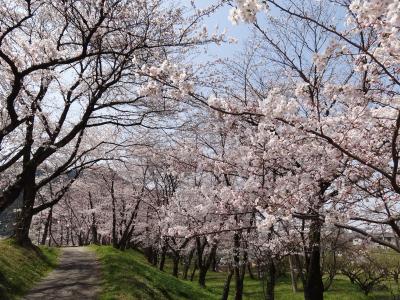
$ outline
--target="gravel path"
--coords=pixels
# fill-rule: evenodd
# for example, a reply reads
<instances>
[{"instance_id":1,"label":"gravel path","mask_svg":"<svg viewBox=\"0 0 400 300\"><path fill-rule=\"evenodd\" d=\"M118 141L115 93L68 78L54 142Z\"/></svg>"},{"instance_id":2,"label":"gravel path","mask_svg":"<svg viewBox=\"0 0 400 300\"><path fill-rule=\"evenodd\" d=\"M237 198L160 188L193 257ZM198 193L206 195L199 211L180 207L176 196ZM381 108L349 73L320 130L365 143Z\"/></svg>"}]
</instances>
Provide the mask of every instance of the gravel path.
<instances>
[{"instance_id":1,"label":"gravel path","mask_svg":"<svg viewBox=\"0 0 400 300\"><path fill-rule=\"evenodd\" d=\"M89 300L98 299L98 295L100 290L100 269L94 253L85 248L79 247L72 247L68 248L63 248L58 267L53 271L26 295L23 299L28 300L34 299L46 300L61 299L65 300L69 299L78 300L82 299Z\"/></svg>"}]
</instances>

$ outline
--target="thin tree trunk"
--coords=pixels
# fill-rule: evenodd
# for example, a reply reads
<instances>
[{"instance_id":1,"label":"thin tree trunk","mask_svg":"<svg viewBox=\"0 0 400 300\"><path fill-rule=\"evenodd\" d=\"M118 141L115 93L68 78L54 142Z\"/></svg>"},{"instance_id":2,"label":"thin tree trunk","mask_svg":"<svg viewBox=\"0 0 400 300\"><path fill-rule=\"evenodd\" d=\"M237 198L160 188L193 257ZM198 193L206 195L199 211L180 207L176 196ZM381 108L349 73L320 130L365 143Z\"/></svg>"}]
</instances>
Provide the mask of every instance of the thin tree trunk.
<instances>
[{"instance_id":1,"label":"thin tree trunk","mask_svg":"<svg viewBox=\"0 0 400 300\"><path fill-rule=\"evenodd\" d=\"M212 260L216 253L217 246L215 245L213 245L208 256L208 257L204 263L205 258L203 256L199 257L198 262L200 264L199 267L199 277L198 282L201 287L205 287L206 279L206 275L211 265ZM204 247L202 247L203 249L201 252L202 253L204 252Z\"/></svg>"},{"instance_id":2,"label":"thin tree trunk","mask_svg":"<svg viewBox=\"0 0 400 300\"><path fill-rule=\"evenodd\" d=\"M228 300L229 293L231 280L234 273L233 269L230 267L229 266L229 271L228 273L225 281L222 295L221 300Z\"/></svg>"},{"instance_id":3,"label":"thin tree trunk","mask_svg":"<svg viewBox=\"0 0 400 300\"><path fill-rule=\"evenodd\" d=\"M113 177L111 184L111 189L112 207L112 241L113 247L118 248L118 241L116 225L117 222L116 217L116 201L114 187L114 179Z\"/></svg>"},{"instance_id":4,"label":"thin tree trunk","mask_svg":"<svg viewBox=\"0 0 400 300\"><path fill-rule=\"evenodd\" d=\"M95 214L93 202L91 193L90 191L88 195L90 208L92 212L91 211L92 219L91 229L92 237L92 241L95 245L99 244L98 239L97 231L97 227L96 214Z\"/></svg>"},{"instance_id":5,"label":"thin tree trunk","mask_svg":"<svg viewBox=\"0 0 400 300\"><path fill-rule=\"evenodd\" d=\"M198 268L198 263L196 262L194 266L193 270L191 274L190 281L193 281L195 276L195 274Z\"/></svg>"},{"instance_id":6,"label":"thin tree trunk","mask_svg":"<svg viewBox=\"0 0 400 300\"><path fill-rule=\"evenodd\" d=\"M186 280L188 279L188 273L191 263L195 249L193 248L189 253L188 257L185 258L185 263L183 273L183 279Z\"/></svg>"},{"instance_id":7,"label":"thin tree trunk","mask_svg":"<svg viewBox=\"0 0 400 300\"><path fill-rule=\"evenodd\" d=\"M173 261L173 268L172 275L176 277L178 277L179 266L180 258L179 254L174 254Z\"/></svg>"},{"instance_id":8,"label":"thin tree trunk","mask_svg":"<svg viewBox=\"0 0 400 300\"><path fill-rule=\"evenodd\" d=\"M159 267L160 271L164 271L164 270L166 255L167 246L165 244L163 247L162 245L161 252L160 264Z\"/></svg>"},{"instance_id":9,"label":"thin tree trunk","mask_svg":"<svg viewBox=\"0 0 400 300\"><path fill-rule=\"evenodd\" d=\"M291 283L293 293L296 293L298 290L297 284L297 280L293 264L292 260L292 256L290 254L289 257L289 265L290 269Z\"/></svg>"},{"instance_id":10,"label":"thin tree trunk","mask_svg":"<svg viewBox=\"0 0 400 300\"><path fill-rule=\"evenodd\" d=\"M253 275L252 267L250 262L247 263L247 267L249 274L250 278L254 280L255 278L254 273Z\"/></svg>"},{"instance_id":11,"label":"thin tree trunk","mask_svg":"<svg viewBox=\"0 0 400 300\"><path fill-rule=\"evenodd\" d=\"M135 227L135 223L137 215L139 209L140 201L137 201L137 202L128 222L127 224L125 219L124 221L125 225L125 229L124 230L121 234L121 238L118 244L118 248L121 250L125 250L126 249L128 244L132 237Z\"/></svg>"},{"instance_id":12,"label":"thin tree trunk","mask_svg":"<svg viewBox=\"0 0 400 300\"><path fill-rule=\"evenodd\" d=\"M218 266L217 258L218 257L214 256L212 262L212 270L213 272L217 272Z\"/></svg>"},{"instance_id":13,"label":"thin tree trunk","mask_svg":"<svg viewBox=\"0 0 400 300\"><path fill-rule=\"evenodd\" d=\"M45 246L48 235L49 229L49 228L52 216L52 208L53 210L52 206L49 211L48 215L46 219L45 225L41 242L40 244Z\"/></svg>"}]
</instances>

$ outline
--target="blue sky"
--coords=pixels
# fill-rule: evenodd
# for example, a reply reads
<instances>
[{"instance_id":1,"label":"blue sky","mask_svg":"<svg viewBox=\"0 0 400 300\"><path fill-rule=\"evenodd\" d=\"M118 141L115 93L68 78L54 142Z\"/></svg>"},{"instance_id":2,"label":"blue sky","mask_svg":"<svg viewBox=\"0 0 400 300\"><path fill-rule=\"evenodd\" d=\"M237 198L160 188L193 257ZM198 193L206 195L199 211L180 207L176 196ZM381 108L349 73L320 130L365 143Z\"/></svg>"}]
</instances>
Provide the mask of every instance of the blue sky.
<instances>
[{"instance_id":1,"label":"blue sky","mask_svg":"<svg viewBox=\"0 0 400 300\"><path fill-rule=\"evenodd\" d=\"M232 25L228 18L229 14L230 7L226 5L211 16L205 20L205 24L208 28L209 32L213 32L216 26L218 25L221 31L225 28L227 31L227 37L233 37L238 40L238 44L223 44L219 46L212 46L208 47L208 51L209 55L221 57L232 57L236 53L242 49L245 42L250 35L250 27L246 24ZM199 0L195 3L200 7L204 7L211 4L215 3L215 0ZM184 0L188 2L190 0Z\"/></svg>"}]
</instances>

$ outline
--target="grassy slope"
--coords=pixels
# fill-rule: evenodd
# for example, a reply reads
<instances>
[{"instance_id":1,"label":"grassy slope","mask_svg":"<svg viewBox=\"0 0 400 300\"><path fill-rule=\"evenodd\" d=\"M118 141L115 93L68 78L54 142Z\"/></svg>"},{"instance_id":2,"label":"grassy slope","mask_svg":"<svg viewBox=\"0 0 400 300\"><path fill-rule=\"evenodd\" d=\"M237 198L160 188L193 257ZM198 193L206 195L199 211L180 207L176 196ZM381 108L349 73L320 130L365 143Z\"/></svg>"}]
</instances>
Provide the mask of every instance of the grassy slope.
<instances>
[{"instance_id":1,"label":"grassy slope","mask_svg":"<svg viewBox=\"0 0 400 300\"><path fill-rule=\"evenodd\" d=\"M103 267L104 288L102 300L119 299L123 300L131 299L220 299L226 274L222 273L209 272L207 278L207 285L206 289L202 289L194 282L186 281L174 278L170 274L171 266L168 262L166 265L166 272L161 272L148 264L142 254L130 250L123 252L116 250L111 247L93 247L97 253L102 263ZM338 276L330 290L325 293L325 300L349 300L392 299L389 291L375 292L368 297L364 295L344 277ZM295 294L291 291L290 282L288 278L279 280L276 287L276 300L299 300L303 299L302 291ZM260 281L251 279L246 277L245 283L244 296L244 300L252 300L263 299L262 288ZM234 278L232 278L230 294L233 300L234 288Z\"/></svg>"},{"instance_id":2,"label":"grassy slope","mask_svg":"<svg viewBox=\"0 0 400 300\"><path fill-rule=\"evenodd\" d=\"M119 251L107 246L103 247L93 247L101 261L103 277L104 281L103 286L103 293L101 299L150 299L158 300L171 299L175 300L182 299L219 299L217 297L206 290L200 288L197 284L180 280L170 275L160 271L148 265L143 256L137 252L128 250L124 252Z\"/></svg>"},{"instance_id":3,"label":"grassy slope","mask_svg":"<svg viewBox=\"0 0 400 300\"><path fill-rule=\"evenodd\" d=\"M0 240L0 273L3 274L3 278L0 277L0 299L16 299L21 296L31 288L35 282L48 273L53 268L56 266L58 253L58 249L43 247L38 248L36 250L28 250L15 245L12 240Z\"/></svg>"}]
</instances>

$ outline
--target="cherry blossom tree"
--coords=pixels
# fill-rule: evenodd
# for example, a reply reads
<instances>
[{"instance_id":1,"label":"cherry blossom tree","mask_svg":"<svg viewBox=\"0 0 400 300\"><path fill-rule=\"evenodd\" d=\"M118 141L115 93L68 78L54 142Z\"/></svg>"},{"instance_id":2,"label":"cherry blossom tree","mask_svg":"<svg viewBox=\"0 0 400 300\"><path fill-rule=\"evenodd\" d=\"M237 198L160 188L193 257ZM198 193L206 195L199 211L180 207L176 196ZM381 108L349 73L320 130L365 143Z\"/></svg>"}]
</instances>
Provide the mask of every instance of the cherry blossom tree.
<instances>
[{"instance_id":1,"label":"cherry blossom tree","mask_svg":"<svg viewBox=\"0 0 400 300\"><path fill-rule=\"evenodd\" d=\"M285 82L277 81L265 96L260 93L259 105L211 100L210 105L220 111L237 116L249 115L261 117L258 127L270 134L267 139L273 140L273 144L284 143L282 148L290 150L284 156L294 158L294 163L284 175L274 178L283 193L276 189L271 197L277 198L276 205L295 204L292 208L286 207L284 211L297 218L310 221L310 267L316 272L310 272L311 280L309 285L306 280L305 299L322 299L322 285L319 264L320 225L324 222L355 231L383 245L396 249L396 245L385 242L376 235L377 224L397 232L396 184L398 152L397 147L398 128L396 118L398 111L396 104L398 85L397 79L398 5L391 1L383 3L375 1L332 2L260 1L235 1L236 5L231 12L232 22L250 22L260 36L259 47L269 51L262 58L268 62L274 71L280 70ZM275 12L262 19L260 11L269 9ZM345 13L348 24L340 24ZM284 202L288 196L295 201ZM279 200L279 194L286 195ZM291 181L298 176L299 181Z\"/></svg>"},{"instance_id":2,"label":"cherry blossom tree","mask_svg":"<svg viewBox=\"0 0 400 300\"><path fill-rule=\"evenodd\" d=\"M214 8L184 10L184 7L169 7L160 1L6 1L1 10L0 52L2 81L2 121L0 133L1 151L1 172L11 174L4 183L0 197L0 212L21 196L24 201L16 234L17 241L21 244L29 244L28 233L37 189L36 174L47 160L68 145L74 145L71 152L63 156L64 160L49 178L55 177L66 170L66 166L74 159L88 128L108 125L119 126L145 126L148 119L151 127L154 115L164 114L172 109L175 99L191 90L190 74L184 71L185 66L172 63L177 59L184 61L182 54L197 45L220 39L218 35L209 38L199 27L201 18L211 12ZM167 84L172 84L179 89L168 91Z\"/></svg>"}]
</instances>

